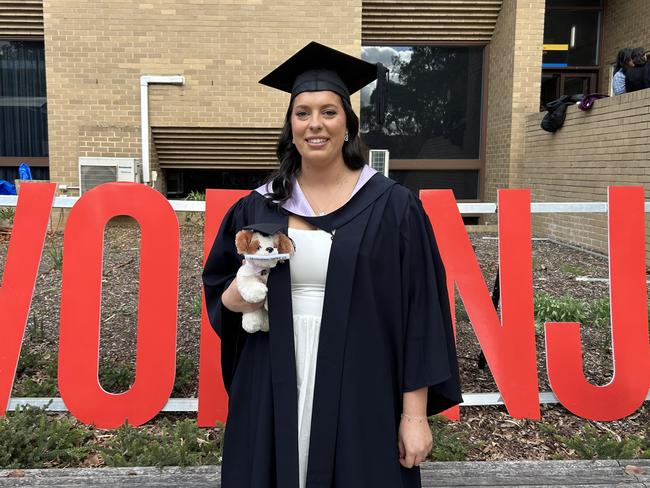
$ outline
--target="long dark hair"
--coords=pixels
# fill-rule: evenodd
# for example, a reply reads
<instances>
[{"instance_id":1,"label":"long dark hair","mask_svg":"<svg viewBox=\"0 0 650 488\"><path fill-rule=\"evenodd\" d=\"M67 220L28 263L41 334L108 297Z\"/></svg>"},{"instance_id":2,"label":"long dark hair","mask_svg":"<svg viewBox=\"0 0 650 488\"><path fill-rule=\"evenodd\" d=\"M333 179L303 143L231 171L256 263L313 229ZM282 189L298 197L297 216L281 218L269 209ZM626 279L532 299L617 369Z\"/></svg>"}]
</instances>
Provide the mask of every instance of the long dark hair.
<instances>
[{"instance_id":1,"label":"long dark hair","mask_svg":"<svg viewBox=\"0 0 650 488\"><path fill-rule=\"evenodd\" d=\"M614 72L615 73L621 70L625 73L628 66L628 62L632 59L632 48L622 48L618 53L617 57L616 66Z\"/></svg>"},{"instance_id":2,"label":"long dark hair","mask_svg":"<svg viewBox=\"0 0 650 488\"><path fill-rule=\"evenodd\" d=\"M291 115L293 106L293 98L287 110L284 124L276 148L276 154L280 163L279 168L272 173L267 180L271 190L266 196L271 198L273 203L280 204L291 198L293 187L293 178L297 176L301 168L301 156L292 141ZM346 124L349 140L343 144L342 155L346 166L352 170L361 169L367 162L366 158L367 148L359 133L359 118L354 112L348 100L340 97L346 118Z\"/></svg>"}]
</instances>

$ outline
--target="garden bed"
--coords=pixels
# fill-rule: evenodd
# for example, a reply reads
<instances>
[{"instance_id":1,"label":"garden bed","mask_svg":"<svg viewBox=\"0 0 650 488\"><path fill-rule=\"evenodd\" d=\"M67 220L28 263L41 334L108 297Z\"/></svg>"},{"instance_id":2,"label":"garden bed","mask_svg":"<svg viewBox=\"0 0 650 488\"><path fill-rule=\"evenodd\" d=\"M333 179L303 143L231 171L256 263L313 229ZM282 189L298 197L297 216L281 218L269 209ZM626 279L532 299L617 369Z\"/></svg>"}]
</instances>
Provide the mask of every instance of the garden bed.
<instances>
[{"instance_id":1,"label":"garden bed","mask_svg":"<svg viewBox=\"0 0 650 488\"><path fill-rule=\"evenodd\" d=\"M15 453L0 460L1 467L80 466L213 463L219 460L221 429L193 429L187 423L195 416L162 414L145 427L128 430L102 431L79 424L67 414L47 414L29 410L9 415L0 425L0 451ZM541 422L516 420L508 416L503 407L463 407L461 421L453 424L434 418L431 422L436 442L431 459L458 460L542 459L615 457L622 458L645 457L648 453L645 425L650 425L650 414L645 406L633 415L617 422L601 423L580 419L558 405L544 405ZM608 278L608 264L606 258L547 241L533 241L533 273L537 321L577 319L583 324L581 328L585 374L594 384L605 384L611 379L612 371L607 282L576 281L577 276ZM139 261L139 228L126 218L109 222L105 236L100 352L100 381L107 391L118 392L127 389L133 380L134 370ZM62 257L62 233L49 233L46 239L12 397L57 397L56 373ZM172 397L195 397L197 388L203 240L201 216L189 214L182 219L177 344L177 377ZM39 461L30 461L11 445L18 425L25 425L25 418L39 419L42 424L77 433L58 437L71 439L73 453ZM457 298L457 339L463 391L469 393L498 391L488 368L478 369L477 362L480 349L461 303ZM473 234L472 239L488 288L492 289L497 267L497 240L484 234ZM536 326L539 385L541 391L550 391L545 365L543 327ZM0 236L0 273L4 267L8 236ZM200 439L191 444L196 451L185 452L179 447L190 442L184 436ZM155 438L162 448L139 455L133 454L155 443ZM179 444L167 445L165 439L176 439ZM130 451L130 459L115 453ZM59 452L49 445L48 451Z\"/></svg>"}]
</instances>

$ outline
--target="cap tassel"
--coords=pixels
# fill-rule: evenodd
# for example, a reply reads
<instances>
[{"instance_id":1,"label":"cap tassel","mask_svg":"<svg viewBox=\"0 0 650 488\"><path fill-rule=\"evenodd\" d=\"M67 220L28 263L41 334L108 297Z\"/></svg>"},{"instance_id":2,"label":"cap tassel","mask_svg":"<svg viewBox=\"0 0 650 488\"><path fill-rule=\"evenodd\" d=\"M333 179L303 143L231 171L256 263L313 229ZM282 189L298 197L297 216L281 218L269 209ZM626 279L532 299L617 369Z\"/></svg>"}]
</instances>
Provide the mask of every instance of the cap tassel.
<instances>
[{"instance_id":1,"label":"cap tassel","mask_svg":"<svg viewBox=\"0 0 650 488\"><path fill-rule=\"evenodd\" d=\"M376 63L377 69L377 83L375 95L375 110L377 123L382 127L385 121L386 104L389 78L388 77L389 71L381 62Z\"/></svg>"}]
</instances>

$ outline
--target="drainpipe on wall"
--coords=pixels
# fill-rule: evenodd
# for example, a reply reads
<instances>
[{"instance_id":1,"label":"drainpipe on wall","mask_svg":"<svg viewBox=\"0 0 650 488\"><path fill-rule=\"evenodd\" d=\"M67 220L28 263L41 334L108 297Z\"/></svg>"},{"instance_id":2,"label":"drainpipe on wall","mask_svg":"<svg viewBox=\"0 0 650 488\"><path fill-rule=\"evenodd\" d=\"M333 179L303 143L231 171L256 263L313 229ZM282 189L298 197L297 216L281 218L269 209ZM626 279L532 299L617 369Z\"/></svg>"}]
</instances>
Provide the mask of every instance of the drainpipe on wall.
<instances>
[{"instance_id":1,"label":"drainpipe on wall","mask_svg":"<svg viewBox=\"0 0 650 488\"><path fill-rule=\"evenodd\" d=\"M148 88L149 84L162 84L185 85L185 80L184 76L177 75L171 76L148 76L144 75L140 77L141 97L141 134L142 156L142 175L143 183L149 185L151 178L149 151L149 129L148 106Z\"/></svg>"}]
</instances>

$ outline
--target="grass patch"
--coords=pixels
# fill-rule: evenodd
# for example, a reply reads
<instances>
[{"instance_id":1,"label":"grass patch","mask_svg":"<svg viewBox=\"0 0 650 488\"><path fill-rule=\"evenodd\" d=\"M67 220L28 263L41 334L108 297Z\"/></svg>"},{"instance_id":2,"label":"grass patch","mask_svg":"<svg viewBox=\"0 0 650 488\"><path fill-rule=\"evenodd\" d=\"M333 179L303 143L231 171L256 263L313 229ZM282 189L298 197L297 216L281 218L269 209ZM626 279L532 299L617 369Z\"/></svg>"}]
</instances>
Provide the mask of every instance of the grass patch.
<instances>
[{"instance_id":1,"label":"grass patch","mask_svg":"<svg viewBox=\"0 0 650 488\"><path fill-rule=\"evenodd\" d=\"M450 426L450 421L441 416L437 415L429 418L429 424L432 432L433 440L433 446L430 454L429 459L433 461L462 461L466 459L468 454L469 446L466 436L461 433L454 431Z\"/></svg>"},{"instance_id":2,"label":"grass patch","mask_svg":"<svg viewBox=\"0 0 650 488\"><path fill-rule=\"evenodd\" d=\"M560 266L560 270L566 274L576 277L582 276L586 276L586 271L581 266L568 263L562 263Z\"/></svg>"}]
</instances>

